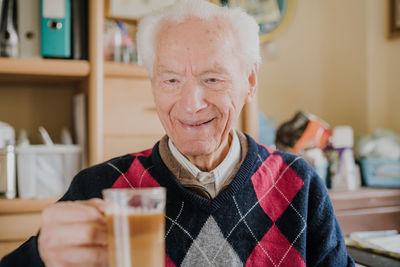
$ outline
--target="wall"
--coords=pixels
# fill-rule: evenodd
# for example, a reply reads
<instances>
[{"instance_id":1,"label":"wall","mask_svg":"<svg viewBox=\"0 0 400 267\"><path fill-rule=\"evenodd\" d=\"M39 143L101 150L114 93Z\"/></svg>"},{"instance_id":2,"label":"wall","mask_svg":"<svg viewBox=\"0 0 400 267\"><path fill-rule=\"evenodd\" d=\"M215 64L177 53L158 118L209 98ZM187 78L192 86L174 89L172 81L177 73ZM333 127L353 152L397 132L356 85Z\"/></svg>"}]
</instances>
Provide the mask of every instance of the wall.
<instances>
[{"instance_id":1,"label":"wall","mask_svg":"<svg viewBox=\"0 0 400 267\"><path fill-rule=\"evenodd\" d=\"M322 118L326 119L332 126L346 124L352 125L356 133L362 133L367 131L367 121L366 114L367 110L366 101L367 97L365 93L366 83L366 46L365 41L366 37L365 20L365 0L354 0L350 1L344 0L325 0L321 12L323 15L322 25L323 29L321 36L323 45L322 56L323 61L322 66L322 75L323 105ZM304 3L306 1L298 1Z\"/></svg>"},{"instance_id":2,"label":"wall","mask_svg":"<svg viewBox=\"0 0 400 267\"><path fill-rule=\"evenodd\" d=\"M322 1L316 0L309 0L306 4L296 3L295 10L292 20L287 28L276 37L273 42L277 49L275 55L270 53L267 44L261 47L263 62L260 67L259 78L259 89L258 94L259 98L259 108L268 116L281 121L290 118L297 110L302 109L307 110L313 113L321 114L323 107L323 103L314 99L322 99L323 95L322 86L322 40L321 36L322 32L322 16L321 12L322 8Z\"/></svg>"},{"instance_id":3,"label":"wall","mask_svg":"<svg viewBox=\"0 0 400 267\"><path fill-rule=\"evenodd\" d=\"M267 116L280 121L290 119L297 110L306 110L321 117L333 126L345 124L351 124L354 128L357 135L373 131L376 127L385 127L400 132L400 105L396 104L400 101L400 75L395 75L400 69L400 40L387 40L388 1L362 0L347 1L343 0L301 0L296 2L295 13L289 26L272 41L278 50L272 55L267 44L262 47L263 64L260 69L259 82L259 107Z\"/></svg>"},{"instance_id":4,"label":"wall","mask_svg":"<svg viewBox=\"0 0 400 267\"><path fill-rule=\"evenodd\" d=\"M388 41L387 37L388 33L387 27L388 17L388 1L380 1L368 0L366 25L368 29L367 36L368 79L367 93L368 95L368 122L369 130L373 130L377 127L386 127L400 133L400 38Z\"/></svg>"}]
</instances>

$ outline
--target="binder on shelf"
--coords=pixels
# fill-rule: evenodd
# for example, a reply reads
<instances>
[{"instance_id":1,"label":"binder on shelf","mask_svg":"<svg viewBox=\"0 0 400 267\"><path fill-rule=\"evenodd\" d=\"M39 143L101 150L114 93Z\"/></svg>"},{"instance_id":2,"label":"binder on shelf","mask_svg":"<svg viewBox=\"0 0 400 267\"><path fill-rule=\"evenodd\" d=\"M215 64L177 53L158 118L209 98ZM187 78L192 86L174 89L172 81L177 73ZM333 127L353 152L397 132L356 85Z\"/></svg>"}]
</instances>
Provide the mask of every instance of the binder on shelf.
<instances>
[{"instance_id":1,"label":"binder on shelf","mask_svg":"<svg viewBox=\"0 0 400 267\"><path fill-rule=\"evenodd\" d=\"M18 56L18 51L19 41L17 29L17 4L16 0L3 0L2 3L2 10L0 34L0 56L5 57L10 57L14 58Z\"/></svg>"},{"instance_id":2,"label":"binder on shelf","mask_svg":"<svg viewBox=\"0 0 400 267\"><path fill-rule=\"evenodd\" d=\"M71 58L71 4L70 0L41 0L41 53L43 57L66 58Z\"/></svg>"},{"instance_id":3,"label":"binder on shelf","mask_svg":"<svg viewBox=\"0 0 400 267\"><path fill-rule=\"evenodd\" d=\"M71 19L72 27L72 58L77 60L82 59L88 59L88 0L71 0L72 16L72 21Z\"/></svg>"},{"instance_id":4,"label":"binder on shelf","mask_svg":"<svg viewBox=\"0 0 400 267\"><path fill-rule=\"evenodd\" d=\"M40 4L39 0L18 0L18 33L20 41L19 44L19 56L22 58L41 58L40 47L40 26L39 28L40 20Z\"/></svg>"},{"instance_id":5,"label":"binder on shelf","mask_svg":"<svg viewBox=\"0 0 400 267\"><path fill-rule=\"evenodd\" d=\"M2 23L3 17L3 4L4 0L0 0L0 31L1 33L2 27L3 21Z\"/></svg>"}]
</instances>

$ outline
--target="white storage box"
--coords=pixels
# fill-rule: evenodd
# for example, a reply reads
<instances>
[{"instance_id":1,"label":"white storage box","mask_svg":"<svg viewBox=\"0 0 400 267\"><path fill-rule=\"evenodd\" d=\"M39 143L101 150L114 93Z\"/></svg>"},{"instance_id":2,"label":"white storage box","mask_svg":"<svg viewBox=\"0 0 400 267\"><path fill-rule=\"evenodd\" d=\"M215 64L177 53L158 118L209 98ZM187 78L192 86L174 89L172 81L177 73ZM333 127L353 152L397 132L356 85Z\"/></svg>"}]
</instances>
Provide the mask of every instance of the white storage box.
<instances>
[{"instance_id":1,"label":"white storage box","mask_svg":"<svg viewBox=\"0 0 400 267\"><path fill-rule=\"evenodd\" d=\"M81 168L81 150L80 146L74 145L55 145L51 146L41 145L18 146L16 150L17 158L17 170L18 192L20 198L48 198L61 197L68 188L73 178Z\"/></svg>"}]
</instances>

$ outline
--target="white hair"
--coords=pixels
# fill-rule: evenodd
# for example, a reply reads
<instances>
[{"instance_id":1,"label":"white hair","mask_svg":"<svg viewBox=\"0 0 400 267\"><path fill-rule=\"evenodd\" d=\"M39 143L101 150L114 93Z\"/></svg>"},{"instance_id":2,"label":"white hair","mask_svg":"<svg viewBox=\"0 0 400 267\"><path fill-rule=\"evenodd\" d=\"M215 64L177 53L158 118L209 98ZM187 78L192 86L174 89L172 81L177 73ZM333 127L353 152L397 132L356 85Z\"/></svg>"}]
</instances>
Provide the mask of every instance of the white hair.
<instances>
[{"instance_id":1,"label":"white hair","mask_svg":"<svg viewBox=\"0 0 400 267\"><path fill-rule=\"evenodd\" d=\"M244 63L250 67L255 64L259 65L261 61L258 31L259 33L259 27L254 18L249 15L240 8L235 8L221 7L204 0L177 0L174 4L156 11L146 16L141 19L138 27L137 38L138 55L141 63L148 71L151 78L153 75L153 66L155 58L155 36L160 26L165 22L183 22L186 18L193 17L208 20L212 20L216 18L221 18L232 26L233 31L235 32L240 50L238 53L244 61Z\"/></svg>"}]
</instances>

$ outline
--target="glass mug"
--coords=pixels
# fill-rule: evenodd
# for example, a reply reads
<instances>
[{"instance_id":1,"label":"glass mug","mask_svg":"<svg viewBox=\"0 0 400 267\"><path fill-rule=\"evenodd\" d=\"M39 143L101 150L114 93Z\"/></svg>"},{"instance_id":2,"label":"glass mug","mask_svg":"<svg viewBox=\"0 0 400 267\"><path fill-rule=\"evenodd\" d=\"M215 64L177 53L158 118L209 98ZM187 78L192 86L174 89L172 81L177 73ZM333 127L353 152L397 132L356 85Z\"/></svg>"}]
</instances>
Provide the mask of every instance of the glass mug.
<instances>
[{"instance_id":1,"label":"glass mug","mask_svg":"<svg viewBox=\"0 0 400 267\"><path fill-rule=\"evenodd\" d=\"M103 195L106 205L106 215L107 227L109 263L110 267L149 266L164 266L165 256L165 214L166 192L165 188L159 187L153 188L123 189L107 189L103 190Z\"/></svg>"}]
</instances>

